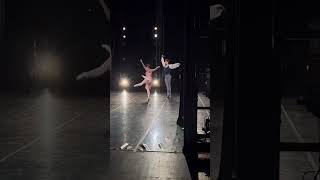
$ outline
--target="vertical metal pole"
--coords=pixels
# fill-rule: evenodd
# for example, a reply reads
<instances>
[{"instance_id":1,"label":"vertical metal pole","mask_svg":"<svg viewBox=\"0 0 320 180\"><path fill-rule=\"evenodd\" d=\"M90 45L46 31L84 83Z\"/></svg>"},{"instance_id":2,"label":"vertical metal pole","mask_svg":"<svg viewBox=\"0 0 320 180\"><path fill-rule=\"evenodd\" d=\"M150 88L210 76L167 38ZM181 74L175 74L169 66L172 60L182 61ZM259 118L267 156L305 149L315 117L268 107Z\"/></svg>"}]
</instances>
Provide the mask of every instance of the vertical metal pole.
<instances>
[{"instance_id":1,"label":"vertical metal pole","mask_svg":"<svg viewBox=\"0 0 320 180\"><path fill-rule=\"evenodd\" d=\"M162 40L161 44L162 48L161 46L161 52L165 52L165 18L163 14L164 10L164 7L162 3L162 21L161 25L162 23L161 30L161 36Z\"/></svg>"},{"instance_id":2,"label":"vertical metal pole","mask_svg":"<svg viewBox=\"0 0 320 180\"><path fill-rule=\"evenodd\" d=\"M158 36L156 39L156 67L158 64Z\"/></svg>"},{"instance_id":3,"label":"vertical metal pole","mask_svg":"<svg viewBox=\"0 0 320 180\"><path fill-rule=\"evenodd\" d=\"M163 42L164 44L163 37L164 32L163 25L164 25L163 20L163 6L164 0L156 0L156 26L159 28L156 31L158 35L156 45L157 43L156 52L156 66L158 66L159 62L158 62L160 58L162 52L164 51L162 47L163 47ZM159 71L157 74L159 75ZM159 39L160 38L162 39Z\"/></svg>"}]
</instances>

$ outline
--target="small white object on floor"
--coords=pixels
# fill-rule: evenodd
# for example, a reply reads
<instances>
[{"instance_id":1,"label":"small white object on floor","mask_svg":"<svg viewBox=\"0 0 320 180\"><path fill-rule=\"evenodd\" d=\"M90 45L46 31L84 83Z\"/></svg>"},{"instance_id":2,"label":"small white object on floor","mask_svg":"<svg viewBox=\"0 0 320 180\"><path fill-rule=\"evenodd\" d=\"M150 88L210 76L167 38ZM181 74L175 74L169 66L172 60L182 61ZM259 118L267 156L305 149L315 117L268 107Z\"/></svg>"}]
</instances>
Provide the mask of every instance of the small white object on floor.
<instances>
[{"instance_id":1,"label":"small white object on floor","mask_svg":"<svg viewBox=\"0 0 320 180\"><path fill-rule=\"evenodd\" d=\"M120 149L122 149L122 150L126 148L126 147L130 144L126 143L122 145Z\"/></svg>"},{"instance_id":2,"label":"small white object on floor","mask_svg":"<svg viewBox=\"0 0 320 180\"><path fill-rule=\"evenodd\" d=\"M145 150L150 151L150 149L147 144L142 144L145 149Z\"/></svg>"}]
</instances>

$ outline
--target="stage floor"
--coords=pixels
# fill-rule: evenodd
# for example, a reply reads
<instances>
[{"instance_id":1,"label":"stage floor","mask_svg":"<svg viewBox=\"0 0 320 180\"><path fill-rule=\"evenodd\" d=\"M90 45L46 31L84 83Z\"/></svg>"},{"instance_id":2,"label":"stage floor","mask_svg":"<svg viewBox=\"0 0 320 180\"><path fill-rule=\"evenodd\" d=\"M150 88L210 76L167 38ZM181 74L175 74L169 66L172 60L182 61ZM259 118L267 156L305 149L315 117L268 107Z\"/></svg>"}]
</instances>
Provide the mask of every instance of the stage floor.
<instances>
[{"instance_id":1,"label":"stage floor","mask_svg":"<svg viewBox=\"0 0 320 180\"><path fill-rule=\"evenodd\" d=\"M0 180L22 179L47 180L74 179L84 180L91 179L107 179L111 176L115 179L129 179L133 177L137 179L190 179L190 175L184 155L181 153L183 145L183 129L176 125L179 107L179 97L176 93L171 101L167 100L164 94L159 94L151 98L150 102L146 103L146 93L112 92L110 100L105 97L65 97L54 95L45 90L42 94L30 96L12 95L1 95L0 108ZM297 105L294 99L287 98L282 100L287 116L282 113L281 136L281 142L319 142L319 119L306 110L304 106ZM300 180L304 171L315 170L318 165L318 153L293 152L282 152L280 158L280 180ZM201 134L204 118L209 115L207 111L199 111L198 130ZM203 95L199 95L198 106L209 106L209 100ZM139 144L147 144L150 149L149 151L141 151L137 148ZM130 149L119 149L125 143L129 143ZM108 174L108 161L110 157L110 165L111 174ZM110 132L110 139L104 136L105 132ZM308 173L305 180L313 178ZM198 179L209 179L203 175Z\"/></svg>"},{"instance_id":2,"label":"stage floor","mask_svg":"<svg viewBox=\"0 0 320 180\"><path fill-rule=\"evenodd\" d=\"M0 180L59 180L76 179L80 180L97 179L108 179L107 168L108 151L105 135L109 118L107 99L102 97L89 98L87 97L58 97L45 90L42 94L30 96L10 95L2 95L0 103L0 176Z\"/></svg>"},{"instance_id":3,"label":"stage floor","mask_svg":"<svg viewBox=\"0 0 320 180\"><path fill-rule=\"evenodd\" d=\"M145 93L111 93L110 100L105 97L74 97L54 95L48 91L44 91L39 95L10 95L2 94L0 104L0 180L7 180L17 179L50 180L73 179L85 180L90 179L115 179L154 179L191 179L185 156L181 153L183 145L183 130L176 125L179 107L179 100L178 95L174 95L171 101L167 101L163 93L152 97L150 102L146 103ZM133 151L140 142L149 146L150 151ZM121 150L120 147L127 142L132 146L132 150ZM207 112L199 112L199 117L206 116ZM199 103L207 103L204 96ZM200 174L200 179L209 179ZM108 160L110 160L110 171L108 171ZM110 139L104 135L110 132ZM160 148L158 143L162 143Z\"/></svg>"},{"instance_id":4,"label":"stage floor","mask_svg":"<svg viewBox=\"0 0 320 180\"><path fill-rule=\"evenodd\" d=\"M319 142L320 138L320 133L319 129L320 125L319 119L310 112L309 113L304 105L298 105L295 98L284 98L282 101L282 113L281 117L282 121L281 126L281 142L308 142L312 143ZM304 172L311 171L317 171L319 164L318 160L319 158L319 153L301 152L280 152L280 180L300 180L304 174ZM314 173L307 173L305 176L305 180L313 180Z\"/></svg>"},{"instance_id":5,"label":"stage floor","mask_svg":"<svg viewBox=\"0 0 320 180\"><path fill-rule=\"evenodd\" d=\"M115 92L111 93L111 108L110 110L111 114L110 118L111 134L111 149L120 149L121 146L127 143L131 146L128 150L137 152L140 144L145 144L149 147L149 151L164 152L182 152L183 144L183 129L176 124L177 119L179 115L179 95L177 94L173 95L172 99L168 100L164 94L153 94L149 102L146 101L146 93L133 93L124 91L122 92ZM198 114L198 133L203 133L202 129L205 121L204 118L209 115L209 111L200 111ZM199 94L199 106L209 106L209 99L204 96Z\"/></svg>"},{"instance_id":6,"label":"stage floor","mask_svg":"<svg viewBox=\"0 0 320 180\"><path fill-rule=\"evenodd\" d=\"M186 180L191 179L191 177L186 160L182 152L184 140L184 134L183 129L176 124L179 114L179 94L174 94L169 101L164 93L153 93L149 103L145 92L124 92L111 92L110 125L111 164L121 168L115 168L113 174L116 179L163 179ZM208 116L209 111L199 111L198 116L198 133L203 133L202 129L204 125L204 118ZM209 99L199 93L199 106L209 106ZM208 177L201 173L198 174L199 180L208 180ZM141 148L141 144L148 145L148 150ZM127 143L127 147L123 149L120 147Z\"/></svg>"}]
</instances>

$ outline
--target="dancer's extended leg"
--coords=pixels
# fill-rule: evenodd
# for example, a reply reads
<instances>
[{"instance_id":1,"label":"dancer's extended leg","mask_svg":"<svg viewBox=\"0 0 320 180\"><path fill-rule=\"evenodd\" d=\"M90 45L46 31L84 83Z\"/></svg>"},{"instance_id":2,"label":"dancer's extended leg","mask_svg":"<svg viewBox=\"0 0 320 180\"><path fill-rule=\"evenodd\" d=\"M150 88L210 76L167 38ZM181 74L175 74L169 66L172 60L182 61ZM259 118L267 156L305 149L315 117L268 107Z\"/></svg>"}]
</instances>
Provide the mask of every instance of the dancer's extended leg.
<instances>
[{"instance_id":1,"label":"dancer's extended leg","mask_svg":"<svg viewBox=\"0 0 320 180\"><path fill-rule=\"evenodd\" d=\"M146 82L145 78L143 81L139 83L134 85L134 87L139 87L145 84Z\"/></svg>"},{"instance_id":2,"label":"dancer's extended leg","mask_svg":"<svg viewBox=\"0 0 320 180\"><path fill-rule=\"evenodd\" d=\"M148 101L150 98L150 89L146 88L148 97Z\"/></svg>"},{"instance_id":3,"label":"dancer's extended leg","mask_svg":"<svg viewBox=\"0 0 320 180\"><path fill-rule=\"evenodd\" d=\"M168 78L168 90L169 98L171 98L171 74Z\"/></svg>"},{"instance_id":4,"label":"dancer's extended leg","mask_svg":"<svg viewBox=\"0 0 320 180\"><path fill-rule=\"evenodd\" d=\"M164 79L165 81L166 89L167 93L167 97L169 97L169 92L168 87L169 89L168 85L169 87L168 82L167 74Z\"/></svg>"}]
</instances>

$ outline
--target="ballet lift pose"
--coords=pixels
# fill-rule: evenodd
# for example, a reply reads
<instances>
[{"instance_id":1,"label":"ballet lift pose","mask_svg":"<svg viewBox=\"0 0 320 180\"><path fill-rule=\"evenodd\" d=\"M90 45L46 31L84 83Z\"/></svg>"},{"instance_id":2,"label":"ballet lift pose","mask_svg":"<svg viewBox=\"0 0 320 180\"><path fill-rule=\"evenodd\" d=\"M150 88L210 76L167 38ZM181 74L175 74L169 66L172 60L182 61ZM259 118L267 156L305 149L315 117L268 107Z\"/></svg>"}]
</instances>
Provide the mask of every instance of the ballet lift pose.
<instances>
[{"instance_id":1,"label":"ballet lift pose","mask_svg":"<svg viewBox=\"0 0 320 180\"><path fill-rule=\"evenodd\" d=\"M178 68L181 64L179 63L170 64L170 59L164 57L166 56L162 55L161 60L162 65L164 69L162 73L162 75L164 79L166 87L167 93L167 98L171 99L171 80L172 76L171 74L171 70Z\"/></svg>"},{"instance_id":2,"label":"ballet lift pose","mask_svg":"<svg viewBox=\"0 0 320 180\"><path fill-rule=\"evenodd\" d=\"M134 85L134 87L139 87L145 84L145 88L147 92L148 99L147 99L149 102L150 98L150 91L152 87L152 73L159 69L161 67L159 66L153 69L151 69L150 64L145 65L141 59L140 61L142 65L145 70L145 76L142 75L142 76L144 79L143 81L139 83Z\"/></svg>"}]
</instances>

